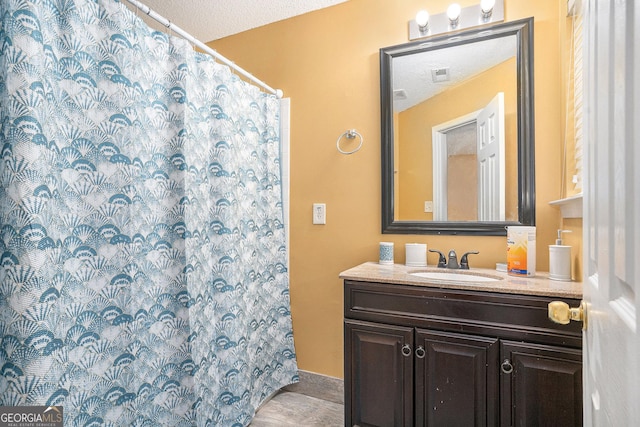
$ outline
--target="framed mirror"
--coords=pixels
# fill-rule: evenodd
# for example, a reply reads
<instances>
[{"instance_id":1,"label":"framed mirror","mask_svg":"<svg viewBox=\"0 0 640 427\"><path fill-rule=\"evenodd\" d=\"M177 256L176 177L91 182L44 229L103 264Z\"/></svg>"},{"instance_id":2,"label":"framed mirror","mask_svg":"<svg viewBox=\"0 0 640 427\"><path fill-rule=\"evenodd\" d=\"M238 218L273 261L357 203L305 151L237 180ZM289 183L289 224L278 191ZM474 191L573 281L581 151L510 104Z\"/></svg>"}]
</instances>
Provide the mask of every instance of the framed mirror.
<instances>
[{"instance_id":1,"label":"framed mirror","mask_svg":"<svg viewBox=\"0 0 640 427\"><path fill-rule=\"evenodd\" d=\"M522 20L485 26L466 31L435 36L409 43L380 49L382 178L382 232L394 234L506 235L506 225L535 225L534 112L533 87L533 17Z\"/></svg>"}]
</instances>

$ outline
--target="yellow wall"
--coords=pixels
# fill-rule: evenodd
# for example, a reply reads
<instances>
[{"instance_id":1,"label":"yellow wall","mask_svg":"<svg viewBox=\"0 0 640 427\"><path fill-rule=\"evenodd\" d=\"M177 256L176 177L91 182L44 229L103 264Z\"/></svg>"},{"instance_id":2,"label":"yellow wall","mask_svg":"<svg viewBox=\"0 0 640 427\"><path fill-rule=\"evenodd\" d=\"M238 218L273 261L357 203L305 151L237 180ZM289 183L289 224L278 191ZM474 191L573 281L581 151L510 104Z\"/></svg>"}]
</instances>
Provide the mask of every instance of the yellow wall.
<instances>
[{"instance_id":1,"label":"yellow wall","mask_svg":"<svg viewBox=\"0 0 640 427\"><path fill-rule=\"evenodd\" d=\"M283 90L286 97L291 97L291 300L295 341L299 367L304 370L341 378L343 374L343 286L338 276L339 272L364 262L378 259L378 241L394 241L396 262L404 262L404 242L426 242L430 247L445 250L479 250L480 254L471 258L472 267L494 268L496 262L506 260L506 239L502 237L381 235L379 64L379 48L407 42L407 24L425 4L424 0L350 0L345 3L276 23L211 43L212 47L272 86ZM549 270L547 244L552 244L560 224L559 211L547 203L560 197L562 118L562 96L560 27L566 24L558 0L505 0L506 21L535 16L535 103L537 258L539 271ZM347 156L336 151L336 140L346 129L356 128L364 137L364 146L358 153ZM327 225L312 225L312 205L315 201L327 204ZM431 14L445 11L450 1L432 0L426 3ZM463 7L477 2L459 1ZM437 260L430 255L429 262L432 266Z\"/></svg>"},{"instance_id":2,"label":"yellow wall","mask_svg":"<svg viewBox=\"0 0 640 427\"><path fill-rule=\"evenodd\" d=\"M506 220L518 221L517 180L517 96L516 61L514 57L470 79L452 87L413 107L398 114L398 137L393 141L402 141L399 152L401 165L394 177L401 180L397 220L433 220L433 213L424 213L424 201L433 200L433 174L431 168L425 168L425 164L432 165L432 128L436 126L482 109L501 90L504 94L505 116L505 136L506 142L505 159L507 176L506 181Z\"/></svg>"}]
</instances>

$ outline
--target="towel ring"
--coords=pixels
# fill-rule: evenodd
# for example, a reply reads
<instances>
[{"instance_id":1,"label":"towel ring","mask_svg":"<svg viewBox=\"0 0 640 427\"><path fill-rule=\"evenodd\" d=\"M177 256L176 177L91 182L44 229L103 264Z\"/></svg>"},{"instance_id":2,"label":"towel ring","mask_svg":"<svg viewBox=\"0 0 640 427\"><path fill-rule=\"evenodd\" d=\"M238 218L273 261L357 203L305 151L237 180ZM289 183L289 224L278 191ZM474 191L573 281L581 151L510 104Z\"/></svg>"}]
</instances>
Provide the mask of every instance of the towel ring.
<instances>
[{"instance_id":1,"label":"towel ring","mask_svg":"<svg viewBox=\"0 0 640 427\"><path fill-rule=\"evenodd\" d=\"M341 134L337 140L336 145L338 151L343 154L347 155L352 154L360 150L363 144L364 140L362 135L354 129L350 129ZM345 135L347 139L353 139L359 136L360 140L359 144L353 151L346 151L342 150L340 146L340 142Z\"/></svg>"}]
</instances>

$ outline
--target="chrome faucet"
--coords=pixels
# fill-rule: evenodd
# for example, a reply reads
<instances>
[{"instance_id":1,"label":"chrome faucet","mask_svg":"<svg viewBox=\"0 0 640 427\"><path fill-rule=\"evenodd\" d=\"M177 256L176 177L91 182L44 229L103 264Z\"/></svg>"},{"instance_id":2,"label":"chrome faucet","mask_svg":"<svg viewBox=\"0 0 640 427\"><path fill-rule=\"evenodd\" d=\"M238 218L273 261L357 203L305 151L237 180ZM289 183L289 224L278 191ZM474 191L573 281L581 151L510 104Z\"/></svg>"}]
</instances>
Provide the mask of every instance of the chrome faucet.
<instances>
[{"instance_id":1,"label":"chrome faucet","mask_svg":"<svg viewBox=\"0 0 640 427\"><path fill-rule=\"evenodd\" d=\"M458 265L457 255L456 253L453 249L449 251L448 256L448 260L446 268L451 269L456 269L460 268L459 263Z\"/></svg>"},{"instance_id":2,"label":"chrome faucet","mask_svg":"<svg viewBox=\"0 0 640 427\"><path fill-rule=\"evenodd\" d=\"M429 252L434 252L439 254L438 268L457 269L469 269L468 255L473 254L478 254L478 251L470 251L463 254L460 260L460 263L458 263L457 255L454 249L449 251L448 256L448 260L442 252L438 250L430 249L429 248Z\"/></svg>"}]
</instances>

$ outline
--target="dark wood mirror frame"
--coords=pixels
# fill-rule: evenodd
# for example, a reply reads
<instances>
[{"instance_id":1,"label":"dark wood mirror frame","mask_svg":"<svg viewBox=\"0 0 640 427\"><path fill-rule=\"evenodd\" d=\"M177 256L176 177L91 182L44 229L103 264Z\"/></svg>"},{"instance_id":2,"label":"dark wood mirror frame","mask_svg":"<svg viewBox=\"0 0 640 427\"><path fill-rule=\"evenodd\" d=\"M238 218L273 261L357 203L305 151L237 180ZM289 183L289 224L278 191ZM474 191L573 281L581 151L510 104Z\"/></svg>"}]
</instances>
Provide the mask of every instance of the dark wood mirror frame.
<instances>
[{"instance_id":1,"label":"dark wood mirror frame","mask_svg":"<svg viewBox=\"0 0 640 427\"><path fill-rule=\"evenodd\" d=\"M382 166L381 170L382 184L382 234L432 234L455 235L506 235L506 226L524 225L531 226L535 225L535 182L534 117L533 60L533 17L521 20L479 27L471 30L425 38L418 41L380 49L381 130ZM392 59L396 57L490 39L516 35L517 89L517 116L518 128L517 132L518 190L518 221L472 222L419 221L404 221L394 220L394 152Z\"/></svg>"}]
</instances>

